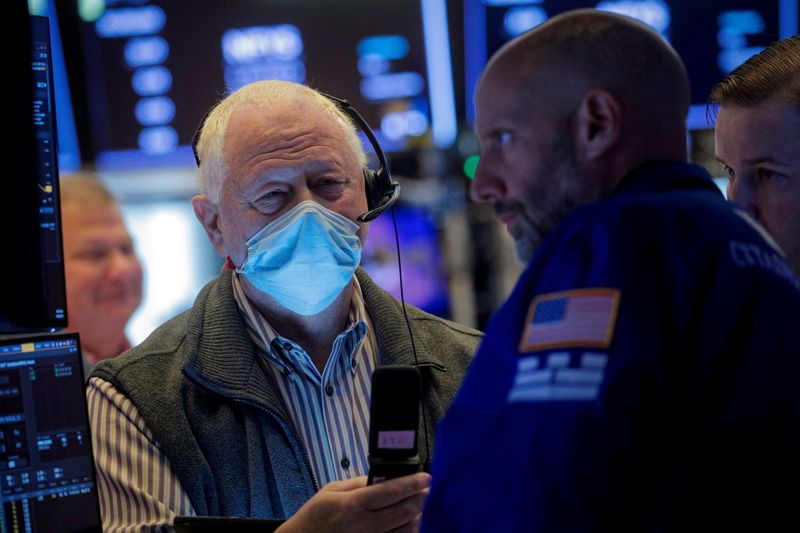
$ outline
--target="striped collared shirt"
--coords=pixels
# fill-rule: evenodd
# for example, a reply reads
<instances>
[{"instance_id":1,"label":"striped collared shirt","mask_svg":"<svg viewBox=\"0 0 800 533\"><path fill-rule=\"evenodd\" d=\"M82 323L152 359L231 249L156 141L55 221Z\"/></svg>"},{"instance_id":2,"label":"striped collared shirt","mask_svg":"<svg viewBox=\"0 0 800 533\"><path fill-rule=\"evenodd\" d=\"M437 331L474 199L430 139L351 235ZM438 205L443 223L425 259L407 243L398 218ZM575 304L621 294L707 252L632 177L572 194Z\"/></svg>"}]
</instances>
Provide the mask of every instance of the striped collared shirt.
<instances>
[{"instance_id":1,"label":"striped collared shirt","mask_svg":"<svg viewBox=\"0 0 800 533\"><path fill-rule=\"evenodd\" d=\"M187 494L173 473L166 457L160 450L145 422L132 402L107 381L95 377L88 380L87 399L97 477L97 482L103 533L128 533L153 530L158 526L172 523L176 516L196 515Z\"/></svg>"},{"instance_id":2,"label":"striped collared shirt","mask_svg":"<svg viewBox=\"0 0 800 533\"><path fill-rule=\"evenodd\" d=\"M245 295L238 277L233 274L233 293L252 339L268 362L296 429L307 452L315 479L320 487L331 481L347 479L367 474L369 468L368 460L369 412L372 373L375 367L377 348L364 306L360 285L355 277L353 295L346 329L336 337L326 364L321 374L305 350L297 343L281 336L272 328Z\"/></svg>"},{"instance_id":3,"label":"striped collared shirt","mask_svg":"<svg viewBox=\"0 0 800 533\"><path fill-rule=\"evenodd\" d=\"M95 377L88 381L87 398L104 532L132 532L171 523L175 517L195 514L188 496L135 406L110 383ZM296 423L303 410L294 410L290 399L285 401L309 455L310 464L321 487L328 479L344 479L367 473L369 382L376 359L377 345L363 302L363 296L357 280L353 278L355 283L348 327L335 341L330 359L319 379L315 395L330 402L321 402L322 426ZM261 352L270 362L284 397L302 398L291 392L295 382L285 383L283 369L288 368L298 380L302 363L294 363L295 358L287 359L277 349L265 350L262 346L271 346L274 341L295 344L281 338L270 328L272 336L266 336L250 325L253 321L269 326L246 299L241 299L236 293L242 294L240 286L233 291L241 310L242 302L246 302L252 314L245 318L251 337L255 336ZM318 464L310 444L314 439L319 440L324 431L329 443L320 442L321 458L328 457L328 463ZM303 434L318 428L320 432L310 437ZM329 384L334 395L329 397L325 391ZM348 459L350 467L342 467L344 457Z\"/></svg>"}]
</instances>

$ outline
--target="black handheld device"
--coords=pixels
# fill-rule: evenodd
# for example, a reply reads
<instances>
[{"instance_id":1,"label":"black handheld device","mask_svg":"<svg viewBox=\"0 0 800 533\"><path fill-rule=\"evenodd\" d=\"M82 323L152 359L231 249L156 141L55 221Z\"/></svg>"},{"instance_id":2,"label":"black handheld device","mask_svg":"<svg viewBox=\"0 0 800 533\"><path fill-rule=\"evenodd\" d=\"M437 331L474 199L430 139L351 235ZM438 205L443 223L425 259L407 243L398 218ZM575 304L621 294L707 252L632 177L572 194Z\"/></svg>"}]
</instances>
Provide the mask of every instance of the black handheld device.
<instances>
[{"instance_id":1,"label":"black handheld device","mask_svg":"<svg viewBox=\"0 0 800 533\"><path fill-rule=\"evenodd\" d=\"M372 376L372 384L370 416L369 455L370 469L368 479L368 485L386 480L412 474L420 471L420 461L417 444L421 387L419 370L415 367L407 366L383 366L375 369Z\"/></svg>"}]
</instances>

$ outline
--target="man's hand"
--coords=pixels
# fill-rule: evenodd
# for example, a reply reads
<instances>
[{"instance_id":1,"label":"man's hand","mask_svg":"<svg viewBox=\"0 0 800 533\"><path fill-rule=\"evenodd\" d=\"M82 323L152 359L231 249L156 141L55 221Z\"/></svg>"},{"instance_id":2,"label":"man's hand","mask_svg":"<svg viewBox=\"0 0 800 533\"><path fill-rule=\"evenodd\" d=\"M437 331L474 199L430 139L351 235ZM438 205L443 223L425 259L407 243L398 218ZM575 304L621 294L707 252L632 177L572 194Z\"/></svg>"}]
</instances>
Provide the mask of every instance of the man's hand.
<instances>
[{"instance_id":1,"label":"man's hand","mask_svg":"<svg viewBox=\"0 0 800 533\"><path fill-rule=\"evenodd\" d=\"M428 473L418 473L367 486L365 476L345 481L333 482L326 485L313 497L290 519L276 531L280 533L311 532L329 532L366 533L395 531L414 532L419 530L422 509L429 490L431 479Z\"/></svg>"}]
</instances>

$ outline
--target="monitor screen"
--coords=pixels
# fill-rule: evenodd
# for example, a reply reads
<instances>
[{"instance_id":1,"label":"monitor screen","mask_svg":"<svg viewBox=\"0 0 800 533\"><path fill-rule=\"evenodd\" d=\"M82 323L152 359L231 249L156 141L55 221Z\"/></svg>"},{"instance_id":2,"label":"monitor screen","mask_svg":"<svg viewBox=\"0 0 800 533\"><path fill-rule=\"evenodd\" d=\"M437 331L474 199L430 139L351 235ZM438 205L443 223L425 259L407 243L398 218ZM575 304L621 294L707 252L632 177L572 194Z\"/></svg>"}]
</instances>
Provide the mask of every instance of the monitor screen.
<instances>
[{"instance_id":1,"label":"monitor screen","mask_svg":"<svg viewBox=\"0 0 800 533\"><path fill-rule=\"evenodd\" d=\"M316 0L157 0L149 1L106 1L104 9L83 17L82 28L92 144L97 166L101 171L194 164L189 145L196 128L210 106L226 94L247 83L265 79L280 79L307 84L326 93L349 100L366 118L386 151L402 150L413 139L430 138L437 147L453 143L456 131L445 0L376 0L368 3L355 0L320 1Z\"/></svg>"},{"instance_id":2,"label":"monitor screen","mask_svg":"<svg viewBox=\"0 0 800 533\"><path fill-rule=\"evenodd\" d=\"M633 16L652 26L670 42L686 64L691 84L692 104L688 119L689 129L710 128L706 115L706 104L711 88L734 68L777 39L790 36L798 32L798 0L710 0L706 1L686 0L464 0L466 112L468 124L474 121L474 90L480 73L488 58L507 41L564 11L581 8L596 8Z\"/></svg>"},{"instance_id":3,"label":"monitor screen","mask_svg":"<svg viewBox=\"0 0 800 533\"><path fill-rule=\"evenodd\" d=\"M397 245L391 211L387 211L370 223L368 237L362 255L362 266L375 282L397 299L401 299L400 272L401 265L404 300L408 303L438 316L448 317L450 312L449 291L445 265L439 242L439 236L433 215L429 210L420 207L404 206L395 206L394 211L402 263L398 265Z\"/></svg>"},{"instance_id":4,"label":"monitor screen","mask_svg":"<svg viewBox=\"0 0 800 533\"><path fill-rule=\"evenodd\" d=\"M79 342L76 334L45 335L0 340L0 468L3 506L2 531L99 531L100 521L94 472L94 466L88 422Z\"/></svg>"},{"instance_id":5,"label":"monitor screen","mask_svg":"<svg viewBox=\"0 0 800 533\"><path fill-rule=\"evenodd\" d=\"M27 43L25 72L8 78L26 86L17 88L22 101L19 106L27 111L20 119L23 123L17 124L23 147L17 155L21 170L9 175L8 193L2 212L2 226L10 233L4 243L10 255L9 266L14 270L13 278L7 279L0 311L0 333L12 333L36 330L53 330L67 326L66 297L64 277L59 201L55 111L49 26L47 17L30 16L30 38Z\"/></svg>"}]
</instances>

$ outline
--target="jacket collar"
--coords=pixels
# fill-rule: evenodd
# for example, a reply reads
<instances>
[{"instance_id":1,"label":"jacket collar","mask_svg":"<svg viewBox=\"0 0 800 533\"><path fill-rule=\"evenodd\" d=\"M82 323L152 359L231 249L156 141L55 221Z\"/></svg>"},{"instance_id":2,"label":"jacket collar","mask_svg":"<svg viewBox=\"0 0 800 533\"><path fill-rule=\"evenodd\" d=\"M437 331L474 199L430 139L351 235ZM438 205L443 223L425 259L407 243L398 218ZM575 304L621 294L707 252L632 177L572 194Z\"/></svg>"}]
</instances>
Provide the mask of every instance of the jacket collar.
<instances>
[{"instance_id":1,"label":"jacket collar","mask_svg":"<svg viewBox=\"0 0 800 533\"><path fill-rule=\"evenodd\" d=\"M660 161L648 163L629 173L615 189L611 196L633 195L656 191L674 190L688 188L704 188L721 194L718 188L714 183L709 173L701 167L695 164L677 161Z\"/></svg>"},{"instance_id":2,"label":"jacket collar","mask_svg":"<svg viewBox=\"0 0 800 533\"><path fill-rule=\"evenodd\" d=\"M274 412L285 420L289 420L277 386L270 372L266 371L253 343L248 334L232 293L231 271L224 271L208 286L204 301L199 306L200 296L192 310L188 325L187 342L194 343L195 348L183 370L185 375L201 386L215 393L236 400L251 403Z\"/></svg>"},{"instance_id":3,"label":"jacket collar","mask_svg":"<svg viewBox=\"0 0 800 533\"><path fill-rule=\"evenodd\" d=\"M441 370L446 370L445 366L437 356L433 353L419 336L410 336L409 328L414 332L414 318L419 312L416 308L406 305L410 326L404 319L402 304L373 282L363 269L360 268L355 272L362 289L366 309L375 328L378 345L378 359L379 365L431 366ZM416 348L416 363L412 348Z\"/></svg>"},{"instance_id":4,"label":"jacket collar","mask_svg":"<svg viewBox=\"0 0 800 533\"><path fill-rule=\"evenodd\" d=\"M183 370L185 375L204 388L231 399L252 403L273 411L285 420L289 420L278 388L270 372L263 367L264 363L249 335L234 298L230 271L224 271L206 289L192 309L186 339L196 347ZM401 304L373 282L360 267L355 273L361 286L367 311L374 327L378 346L378 365L416 365L409 337L409 328L404 319ZM429 366L444 371L445 367L420 338L415 338L413 344L416 349L416 359L419 366ZM419 312L409 306L408 313L412 316ZM413 332L413 318L410 326Z\"/></svg>"}]
</instances>

